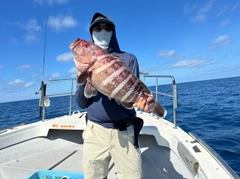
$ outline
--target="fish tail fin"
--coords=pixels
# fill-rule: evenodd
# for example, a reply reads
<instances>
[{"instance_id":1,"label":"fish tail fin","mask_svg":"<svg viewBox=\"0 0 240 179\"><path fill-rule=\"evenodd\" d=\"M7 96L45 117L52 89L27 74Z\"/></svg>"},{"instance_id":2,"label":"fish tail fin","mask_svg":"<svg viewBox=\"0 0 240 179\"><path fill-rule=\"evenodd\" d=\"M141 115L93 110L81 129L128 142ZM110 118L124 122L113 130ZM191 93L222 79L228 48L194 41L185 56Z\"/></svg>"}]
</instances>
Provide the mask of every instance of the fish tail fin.
<instances>
[{"instance_id":1,"label":"fish tail fin","mask_svg":"<svg viewBox=\"0 0 240 179\"><path fill-rule=\"evenodd\" d=\"M162 118L164 118L167 114L167 110L160 104L156 101L154 101L150 103L149 106L149 110L156 115Z\"/></svg>"}]
</instances>

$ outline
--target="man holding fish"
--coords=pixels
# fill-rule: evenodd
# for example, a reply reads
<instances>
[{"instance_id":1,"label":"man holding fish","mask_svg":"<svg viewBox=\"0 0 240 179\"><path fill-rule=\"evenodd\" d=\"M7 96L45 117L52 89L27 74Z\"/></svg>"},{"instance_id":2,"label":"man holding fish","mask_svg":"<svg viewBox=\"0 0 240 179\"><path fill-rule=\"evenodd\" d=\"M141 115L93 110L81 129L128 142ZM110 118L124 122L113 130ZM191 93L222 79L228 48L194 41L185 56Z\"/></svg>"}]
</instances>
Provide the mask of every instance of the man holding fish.
<instances>
[{"instance_id":1,"label":"man holding fish","mask_svg":"<svg viewBox=\"0 0 240 179\"><path fill-rule=\"evenodd\" d=\"M138 143L138 135L143 124L142 120L136 117L136 113L133 107L137 107L142 109L147 112L149 110L161 117L165 117L166 113L165 109L158 103L154 101L150 92L144 84L139 79L139 68L137 58L132 54L120 50L116 36L115 24L110 18L100 13L95 13L93 17L89 28L93 44L84 40L77 39L70 45L70 49L73 51L75 64L78 70L76 100L80 108L87 110L87 125L83 134L84 141L83 154L83 166L85 179L106 179L108 174L108 168L111 158L116 166L118 179L124 179L129 178L134 179L138 179L142 178L141 160L141 152Z\"/></svg>"}]
</instances>

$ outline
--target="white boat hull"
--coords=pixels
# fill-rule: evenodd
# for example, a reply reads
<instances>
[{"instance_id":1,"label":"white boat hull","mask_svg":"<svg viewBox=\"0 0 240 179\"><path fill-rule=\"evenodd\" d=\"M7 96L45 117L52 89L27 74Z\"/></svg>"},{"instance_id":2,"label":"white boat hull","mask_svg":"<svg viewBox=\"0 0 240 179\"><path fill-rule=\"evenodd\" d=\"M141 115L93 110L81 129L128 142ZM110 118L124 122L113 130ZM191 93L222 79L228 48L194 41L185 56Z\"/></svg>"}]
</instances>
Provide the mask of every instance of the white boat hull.
<instances>
[{"instance_id":1,"label":"white boat hull","mask_svg":"<svg viewBox=\"0 0 240 179\"><path fill-rule=\"evenodd\" d=\"M23 179L27 178L35 172L42 170L53 170L71 172L83 172L82 163L82 146L83 144L82 133L85 127L85 115L78 113L64 116L17 127L3 131L0 135L0 179ZM144 123L139 140L142 154L143 179L166 178L180 179L184 178L195 179L197 178L202 179L210 178L208 179L223 179L234 178L230 171L226 171L226 167L212 156L212 154L207 150L197 141L178 127L176 129L173 124L163 119L157 119L153 116L147 113L137 112L138 116L144 119ZM116 170L113 162L110 163L108 178L116 178Z\"/></svg>"}]
</instances>

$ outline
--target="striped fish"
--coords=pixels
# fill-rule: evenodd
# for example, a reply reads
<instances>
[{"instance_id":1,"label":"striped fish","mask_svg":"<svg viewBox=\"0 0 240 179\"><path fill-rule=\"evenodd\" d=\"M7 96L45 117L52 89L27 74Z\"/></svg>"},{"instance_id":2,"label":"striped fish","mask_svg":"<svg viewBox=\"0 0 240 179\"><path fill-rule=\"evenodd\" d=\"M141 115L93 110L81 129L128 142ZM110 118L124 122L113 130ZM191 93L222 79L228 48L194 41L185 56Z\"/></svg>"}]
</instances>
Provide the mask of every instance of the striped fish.
<instances>
[{"instance_id":1,"label":"striped fish","mask_svg":"<svg viewBox=\"0 0 240 179\"><path fill-rule=\"evenodd\" d=\"M99 91L110 98L114 98L120 104L127 108L132 108L133 103L137 102L142 96L145 100L149 97L145 94L151 94L150 90L148 89L146 85L139 80L129 69L126 65L123 60L116 56L109 54L101 48L90 42L77 38L70 46L74 56L74 60L76 67L78 70L78 75L77 84L83 84L87 81L84 91L84 95L88 98L96 95L98 90ZM150 111L156 115L160 117L165 117L167 112L159 103L154 100L148 103Z\"/></svg>"}]
</instances>

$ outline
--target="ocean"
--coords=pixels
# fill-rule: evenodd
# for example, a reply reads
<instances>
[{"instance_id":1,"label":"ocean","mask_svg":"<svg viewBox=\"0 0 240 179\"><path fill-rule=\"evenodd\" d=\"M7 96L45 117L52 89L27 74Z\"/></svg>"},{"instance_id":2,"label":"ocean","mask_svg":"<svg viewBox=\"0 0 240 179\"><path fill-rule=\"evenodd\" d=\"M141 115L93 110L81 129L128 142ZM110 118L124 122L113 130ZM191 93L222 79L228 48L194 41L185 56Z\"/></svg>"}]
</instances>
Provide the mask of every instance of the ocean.
<instances>
[{"instance_id":1,"label":"ocean","mask_svg":"<svg viewBox=\"0 0 240 179\"><path fill-rule=\"evenodd\" d=\"M196 134L218 153L240 177L240 77L233 77L231 78L220 79L192 82L178 84L178 98L177 121L177 125L187 132L192 132ZM14 102L0 103L0 130L14 126L23 123L27 124L41 120L39 116L39 104L38 99L32 99L34 100L18 101ZM51 99L51 106L46 109L46 118L55 117L68 114L69 97L56 97ZM172 113L172 105L171 98L159 96L159 102L167 109L168 113L166 119L173 122ZM168 93L171 89L171 85L162 85L158 87L160 91ZM80 110L75 101L73 96L73 110ZM156 87L150 87L153 91Z\"/></svg>"}]
</instances>

